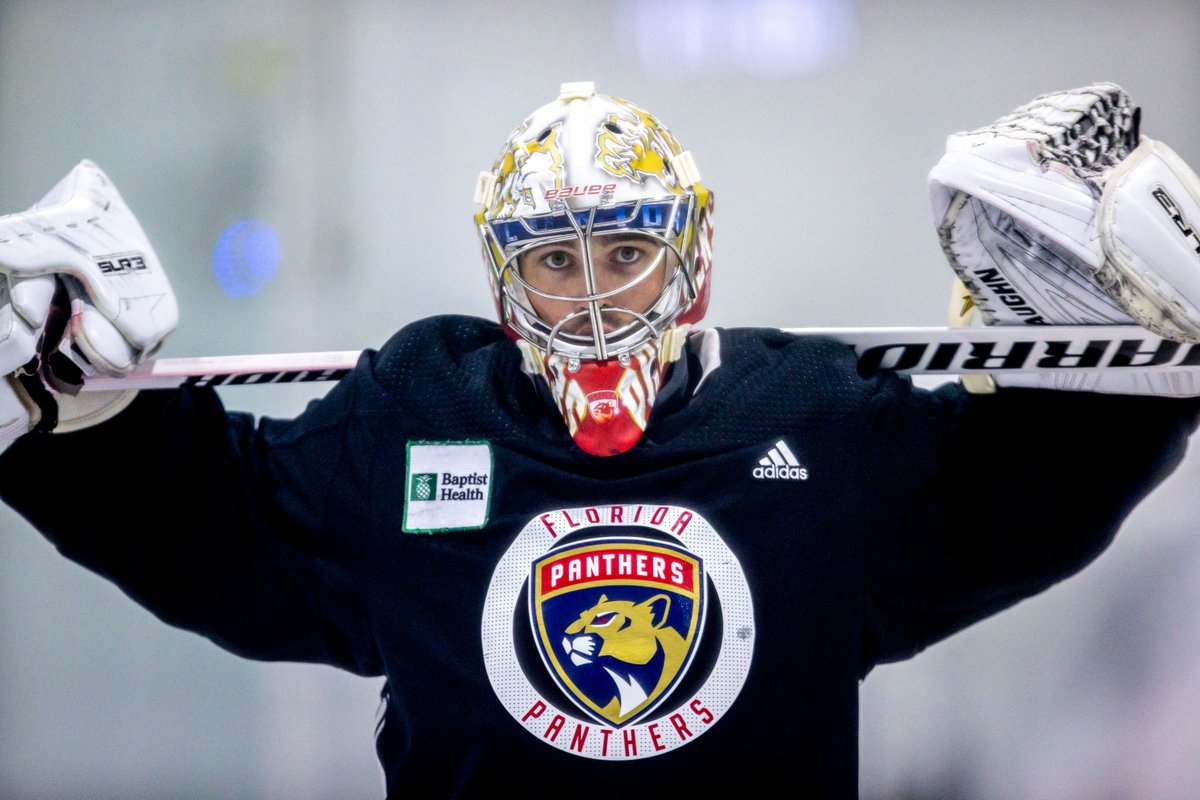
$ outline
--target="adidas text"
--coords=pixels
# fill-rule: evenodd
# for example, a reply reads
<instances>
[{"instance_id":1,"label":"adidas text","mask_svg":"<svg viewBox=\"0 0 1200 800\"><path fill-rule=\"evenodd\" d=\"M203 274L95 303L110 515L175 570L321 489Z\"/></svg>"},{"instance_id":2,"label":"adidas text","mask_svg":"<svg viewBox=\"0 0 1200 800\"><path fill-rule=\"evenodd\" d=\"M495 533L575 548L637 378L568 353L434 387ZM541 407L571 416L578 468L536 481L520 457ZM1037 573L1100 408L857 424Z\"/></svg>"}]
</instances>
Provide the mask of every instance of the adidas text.
<instances>
[{"instance_id":1,"label":"adidas text","mask_svg":"<svg viewBox=\"0 0 1200 800\"><path fill-rule=\"evenodd\" d=\"M807 480L808 476L807 468L801 466L799 461L784 440L778 440L758 462L757 466L752 469L752 476L756 479L765 480Z\"/></svg>"},{"instance_id":2,"label":"adidas text","mask_svg":"<svg viewBox=\"0 0 1200 800\"><path fill-rule=\"evenodd\" d=\"M807 469L803 467L783 466L771 465L769 466L759 466L754 468L752 472L753 477L757 479L807 480L808 476Z\"/></svg>"}]
</instances>

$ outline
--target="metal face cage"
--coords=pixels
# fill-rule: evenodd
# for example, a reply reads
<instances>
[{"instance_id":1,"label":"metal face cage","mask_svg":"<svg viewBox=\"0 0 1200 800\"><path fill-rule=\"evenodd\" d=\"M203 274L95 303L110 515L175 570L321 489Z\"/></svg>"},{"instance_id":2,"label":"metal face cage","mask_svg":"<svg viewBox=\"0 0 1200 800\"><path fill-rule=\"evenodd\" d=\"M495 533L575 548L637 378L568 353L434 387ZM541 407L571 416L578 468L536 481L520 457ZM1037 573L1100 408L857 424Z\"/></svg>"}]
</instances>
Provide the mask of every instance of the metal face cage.
<instances>
[{"instance_id":1,"label":"metal face cage","mask_svg":"<svg viewBox=\"0 0 1200 800\"><path fill-rule=\"evenodd\" d=\"M485 222L481 230L494 274L494 284L498 289L501 318L518 334L548 354L557 353L574 359L603 360L617 358L662 335L697 296L697 289L687 259L697 211L694 196L689 193L661 199L639 200L618 204L571 210L564 201L555 202L553 212ZM533 285L520 272L518 257L532 248L559 242L579 243L582 260L585 295L556 295ZM660 249L649 265L618 287L599 291L592 247L593 237L627 234L655 242ZM610 299L646 280L661 267L666 259L662 291L648 308L636 309L608 304ZM581 306L558 321L543 321L533 307L530 296L577 303ZM581 316L588 318L588 333L568 333ZM491 254L503 254L503 261Z\"/></svg>"}]
</instances>

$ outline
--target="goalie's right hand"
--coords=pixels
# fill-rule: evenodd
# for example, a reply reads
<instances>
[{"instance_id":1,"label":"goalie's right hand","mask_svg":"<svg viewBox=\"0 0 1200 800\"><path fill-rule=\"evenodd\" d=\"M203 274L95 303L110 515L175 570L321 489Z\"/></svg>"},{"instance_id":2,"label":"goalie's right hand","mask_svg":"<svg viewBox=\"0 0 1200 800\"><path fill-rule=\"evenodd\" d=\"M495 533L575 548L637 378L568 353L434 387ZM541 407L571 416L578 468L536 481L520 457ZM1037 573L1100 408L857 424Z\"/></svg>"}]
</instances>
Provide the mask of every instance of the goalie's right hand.
<instances>
[{"instance_id":1,"label":"goalie's right hand","mask_svg":"<svg viewBox=\"0 0 1200 800\"><path fill-rule=\"evenodd\" d=\"M40 201L26 212L0 217L0 375L7 376L0 384L0 451L27 430L71 430L101 421L127 405L135 392L121 392L83 398L75 397L86 375L120 376L152 356L178 324L178 306L166 275L141 226L107 176L91 161L83 160Z\"/></svg>"}]
</instances>

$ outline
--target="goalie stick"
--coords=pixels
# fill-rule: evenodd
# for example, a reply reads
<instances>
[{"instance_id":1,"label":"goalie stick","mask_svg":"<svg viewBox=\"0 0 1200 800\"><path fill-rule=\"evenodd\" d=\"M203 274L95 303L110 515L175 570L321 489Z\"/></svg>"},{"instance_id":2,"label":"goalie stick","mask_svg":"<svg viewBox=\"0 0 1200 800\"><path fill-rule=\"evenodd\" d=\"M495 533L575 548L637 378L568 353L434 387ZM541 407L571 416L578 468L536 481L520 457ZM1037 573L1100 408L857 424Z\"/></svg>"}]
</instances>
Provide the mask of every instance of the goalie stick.
<instances>
[{"instance_id":1,"label":"goalie stick","mask_svg":"<svg viewBox=\"0 0 1200 800\"><path fill-rule=\"evenodd\" d=\"M859 370L865 374L884 368L910 374L1064 373L1121 372L1137 374L1159 372L1195 372L1200 376L1200 344L1188 344L1166 339L1135 325L1117 326L876 327L809 327L781 329L790 335L826 337L852 346L858 355ZM362 351L332 351L322 352L168 358L149 360L124 377L86 376L82 391L109 391L129 389L162 389L183 386L224 386L337 381L352 369Z\"/></svg>"}]
</instances>

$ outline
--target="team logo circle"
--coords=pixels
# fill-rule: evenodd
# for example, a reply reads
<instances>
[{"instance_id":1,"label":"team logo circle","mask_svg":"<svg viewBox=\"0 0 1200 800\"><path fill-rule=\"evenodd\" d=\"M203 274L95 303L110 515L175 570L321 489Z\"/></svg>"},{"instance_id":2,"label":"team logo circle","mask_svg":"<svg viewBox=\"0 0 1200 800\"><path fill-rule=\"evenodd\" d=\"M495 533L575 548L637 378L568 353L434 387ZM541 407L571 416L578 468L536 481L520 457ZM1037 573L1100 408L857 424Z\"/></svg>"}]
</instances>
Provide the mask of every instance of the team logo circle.
<instances>
[{"instance_id":1,"label":"team logo circle","mask_svg":"<svg viewBox=\"0 0 1200 800\"><path fill-rule=\"evenodd\" d=\"M741 692L753 656L755 633L751 595L740 563L711 525L697 512L677 506L632 504L557 510L538 515L524 526L495 567L483 611L482 632L483 655L493 691L516 721L545 744L578 756L608 761L653 757L686 745L718 723Z\"/></svg>"}]
</instances>

